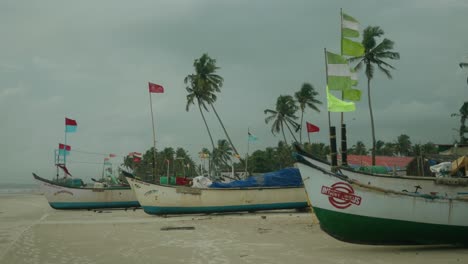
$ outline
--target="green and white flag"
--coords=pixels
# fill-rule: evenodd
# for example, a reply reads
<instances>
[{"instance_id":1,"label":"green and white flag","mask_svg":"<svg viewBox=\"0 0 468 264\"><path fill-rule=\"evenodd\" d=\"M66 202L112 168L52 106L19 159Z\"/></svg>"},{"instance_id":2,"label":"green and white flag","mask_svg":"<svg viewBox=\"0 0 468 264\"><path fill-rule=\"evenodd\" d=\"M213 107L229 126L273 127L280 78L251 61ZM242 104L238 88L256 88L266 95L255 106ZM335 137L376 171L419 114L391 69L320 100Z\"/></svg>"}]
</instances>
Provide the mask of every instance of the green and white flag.
<instances>
[{"instance_id":1,"label":"green and white flag","mask_svg":"<svg viewBox=\"0 0 468 264\"><path fill-rule=\"evenodd\" d=\"M355 38L359 37L359 23L357 20L350 16L344 13L342 13L342 36L344 37L348 37Z\"/></svg>"},{"instance_id":2,"label":"green and white flag","mask_svg":"<svg viewBox=\"0 0 468 264\"><path fill-rule=\"evenodd\" d=\"M328 86L330 90L346 90L351 88L351 77L350 68L346 59L340 55L329 52L327 52L327 66Z\"/></svg>"},{"instance_id":3,"label":"green and white flag","mask_svg":"<svg viewBox=\"0 0 468 264\"><path fill-rule=\"evenodd\" d=\"M344 90L343 93L343 99L344 99L352 101L360 101L361 99L361 91L359 89L355 89L351 88L350 89Z\"/></svg>"},{"instance_id":4,"label":"green and white flag","mask_svg":"<svg viewBox=\"0 0 468 264\"><path fill-rule=\"evenodd\" d=\"M356 57L361 56L363 55L365 51L364 46L360 43L343 37L342 40L342 51L343 55L353 56Z\"/></svg>"},{"instance_id":5,"label":"green and white flag","mask_svg":"<svg viewBox=\"0 0 468 264\"><path fill-rule=\"evenodd\" d=\"M346 102L341 100L337 98L329 92L329 88L328 85L326 89L327 99L327 108L329 112L350 112L355 111L355 103L353 102Z\"/></svg>"},{"instance_id":6,"label":"green and white flag","mask_svg":"<svg viewBox=\"0 0 468 264\"><path fill-rule=\"evenodd\" d=\"M358 82L358 75L356 71L354 69L350 68L350 72L351 76L350 75L351 81L351 85L353 86L357 86Z\"/></svg>"}]
</instances>

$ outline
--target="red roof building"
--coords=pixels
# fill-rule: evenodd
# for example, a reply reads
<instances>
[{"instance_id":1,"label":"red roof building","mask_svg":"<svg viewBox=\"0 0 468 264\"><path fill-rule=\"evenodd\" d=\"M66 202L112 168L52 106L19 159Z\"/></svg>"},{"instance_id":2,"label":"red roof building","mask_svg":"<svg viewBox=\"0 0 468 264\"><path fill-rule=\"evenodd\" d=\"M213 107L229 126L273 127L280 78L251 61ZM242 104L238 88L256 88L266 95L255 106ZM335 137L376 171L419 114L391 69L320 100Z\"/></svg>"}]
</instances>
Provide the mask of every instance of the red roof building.
<instances>
[{"instance_id":1,"label":"red roof building","mask_svg":"<svg viewBox=\"0 0 468 264\"><path fill-rule=\"evenodd\" d=\"M376 156L376 166L384 166L390 169L394 167L397 169L405 169L410 162L415 158L413 157L406 157L384 156ZM347 158L348 164L353 167L372 166L372 157L363 155L348 155ZM338 159L341 160L341 156L339 156Z\"/></svg>"}]
</instances>

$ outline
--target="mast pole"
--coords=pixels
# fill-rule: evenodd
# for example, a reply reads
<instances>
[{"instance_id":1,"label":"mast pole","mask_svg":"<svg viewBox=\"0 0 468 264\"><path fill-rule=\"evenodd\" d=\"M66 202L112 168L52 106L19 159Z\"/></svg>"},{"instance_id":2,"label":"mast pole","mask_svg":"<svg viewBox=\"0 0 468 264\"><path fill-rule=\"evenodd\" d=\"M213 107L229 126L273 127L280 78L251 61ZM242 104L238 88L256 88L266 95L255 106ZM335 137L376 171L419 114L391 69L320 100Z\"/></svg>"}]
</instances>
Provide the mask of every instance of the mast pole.
<instances>
[{"instance_id":1,"label":"mast pole","mask_svg":"<svg viewBox=\"0 0 468 264\"><path fill-rule=\"evenodd\" d=\"M150 106L152 122L153 136L153 155L152 170L153 182L155 179L156 169L155 165L156 161L156 145L155 132L154 119L152 105L152 101L151 92L149 91Z\"/></svg>"},{"instance_id":2,"label":"mast pole","mask_svg":"<svg viewBox=\"0 0 468 264\"><path fill-rule=\"evenodd\" d=\"M248 175L248 161L249 145L249 136L250 132L248 127L248 131L247 146L246 161L245 172L246 176L245 174L246 178Z\"/></svg>"},{"instance_id":3,"label":"mast pole","mask_svg":"<svg viewBox=\"0 0 468 264\"><path fill-rule=\"evenodd\" d=\"M343 21L342 8L340 8L340 55L343 56ZM344 114L345 113L341 112L341 124L340 122L341 128L344 122ZM342 98L340 99L344 100L344 90L341 91Z\"/></svg>"}]
</instances>

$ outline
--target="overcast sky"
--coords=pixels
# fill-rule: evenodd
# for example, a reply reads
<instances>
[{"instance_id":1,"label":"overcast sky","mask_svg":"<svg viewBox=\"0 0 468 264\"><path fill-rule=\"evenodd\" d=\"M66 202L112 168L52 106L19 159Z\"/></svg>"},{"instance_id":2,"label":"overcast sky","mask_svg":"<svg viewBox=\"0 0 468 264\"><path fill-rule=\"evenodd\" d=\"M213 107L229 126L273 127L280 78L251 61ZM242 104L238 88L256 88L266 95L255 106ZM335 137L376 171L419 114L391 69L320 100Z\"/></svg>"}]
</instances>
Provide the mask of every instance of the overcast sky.
<instances>
[{"instance_id":1,"label":"overcast sky","mask_svg":"<svg viewBox=\"0 0 468 264\"><path fill-rule=\"evenodd\" d=\"M320 94L319 99L324 102L320 113L306 111L305 119L321 128L321 132L311 135L312 141L328 143L325 87L324 48L339 52L340 8L361 22L361 29L369 25L380 26L385 32L385 36L395 42L395 51L400 52L401 60L389 62L396 67L393 80L388 80L379 71L371 82L377 140L394 141L399 134L408 134L413 143L431 142L450 145L457 137L458 119L449 116L459 109L468 96L466 80L468 71L458 68L459 61L468 61L468 2L464 0L323 1L238 0L128 1L29 1L1 0L0 5L0 154L1 182L32 182L31 171L49 179L55 175L53 154L59 143L64 141L64 117L78 121L78 132L68 135L67 142L72 148L69 167L73 175L87 179L101 175L103 156L81 153L73 150L122 156L132 151L145 152L153 143L147 82L151 81L165 86L165 93L152 95L156 126L157 147L184 147L194 157L204 147L210 148L210 143L198 109L194 107L185 112L186 94L183 78L193 72L193 60L206 53L216 60L225 83L215 105L234 143L243 155L247 149L247 128L260 139L250 146L250 151L276 145L282 137L270 134L271 124L265 124L265 109L274 107L279 95L293 95L305 81L311 83ZM357 104L357 112L345 115L350 145L361 139L369 147L371 134L365 79L361 73L360 77L363 100ZM215 140L224 138L221 127L211 112L206 115ZM332 114L332 123L339 125L339 114ZM112 161L121 163L121 157Z\"/></svg>"}]
</instances>

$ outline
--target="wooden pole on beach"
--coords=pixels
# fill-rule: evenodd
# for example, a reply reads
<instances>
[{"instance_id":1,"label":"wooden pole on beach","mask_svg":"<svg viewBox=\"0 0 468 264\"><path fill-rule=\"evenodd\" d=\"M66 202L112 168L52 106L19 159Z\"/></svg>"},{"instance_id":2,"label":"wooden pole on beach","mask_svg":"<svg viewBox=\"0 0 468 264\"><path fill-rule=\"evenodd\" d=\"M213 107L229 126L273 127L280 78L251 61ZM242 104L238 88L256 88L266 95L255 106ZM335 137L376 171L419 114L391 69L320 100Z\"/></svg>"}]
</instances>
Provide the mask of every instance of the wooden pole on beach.
<instances>
[{"instance_id":1,"label":"wooden pole on beach","mask_svg":"<svg viewBox=\"0 0 468 264\"><path fill-rule=\"evenodd\" d=\"M155 181L156 169L156 144L155 133L154 118L152 106L151 88L150 87L149 92L150 106L152 123L153 135L153 148L152 167L152 172L153 182Z\"/></svg>"},{"instance_id":2,"label":"wooden pole on beach","mask_svg":"<svg viewBox=\"0 0 468 264\"><path fill-rule=\"evenodd\" d=\"M333 166L337 166L336 148L336 140L335 127L332 128L331 124L330 111L328 111L328 120L329 127L330 145L330 151L331 165ZM327 52L326 48L324 48L326 76L326 83L327 89L326 87L327 97L328 95L328 69ZM334 147L335 151L332 151ZM327 105L327 110L328 110L328 106ZM328 100L327 103L328 105Z\"/></svg>"},{"instance_id":3,"label":"wooden pole on beach","mask_svg":"<svg viewBox=\"0 0 468 264\"><path fill-rule=\"evenodd\" d=\"M245 173L245 177L249 176L248 175L248 159L249 147L249 143L250 141L249 136L247 138L247 147L246 158ZM248 135L251 135L250 134L249 128L248 127Z\"/></svg>"}]
</instances>

